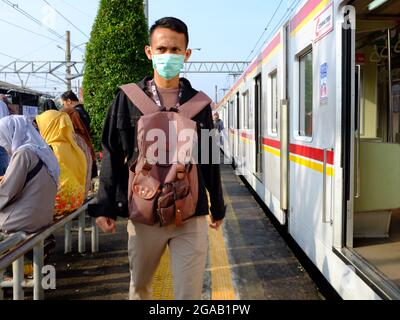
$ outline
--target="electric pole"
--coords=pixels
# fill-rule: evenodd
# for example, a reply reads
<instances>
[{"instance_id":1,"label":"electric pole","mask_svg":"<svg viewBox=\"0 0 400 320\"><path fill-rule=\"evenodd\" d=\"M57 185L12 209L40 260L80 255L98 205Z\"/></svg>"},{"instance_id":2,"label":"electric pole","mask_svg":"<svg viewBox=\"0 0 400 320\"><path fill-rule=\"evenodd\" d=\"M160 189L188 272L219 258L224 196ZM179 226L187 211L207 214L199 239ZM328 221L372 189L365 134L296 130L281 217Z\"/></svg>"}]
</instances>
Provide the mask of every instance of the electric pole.
<instances>
[{"instance_id":1,"label":"electric pole","mask_svg":"<svg viewBox=\"0 0 400 320\"><path fill-rule=\"evenodd\" d=\"M147 24L149 23L149 0L144 0L144 12Z\"/></svg>"},{"instance_id":2,"label":"electric pole","mask_svg":"<svg viewBox=\"0 0 400 320\"><path fill-rule=\"evenodd\" d=\"M70 31L66 31L66 48L65 52L66 66L66 73L67 89L69 92L72 88L71 79L71 46L70 35Z\"/></svg>"},{"instance_id":3,"label":"electric pole","mask_svg":"<svg viewBox=\"0 0 400 320\"><path fill-rule=\"evenodd\" d=\"M215 104L218 104L218 87L216 84L215 89Z\"/></svg>"}]
</instances>

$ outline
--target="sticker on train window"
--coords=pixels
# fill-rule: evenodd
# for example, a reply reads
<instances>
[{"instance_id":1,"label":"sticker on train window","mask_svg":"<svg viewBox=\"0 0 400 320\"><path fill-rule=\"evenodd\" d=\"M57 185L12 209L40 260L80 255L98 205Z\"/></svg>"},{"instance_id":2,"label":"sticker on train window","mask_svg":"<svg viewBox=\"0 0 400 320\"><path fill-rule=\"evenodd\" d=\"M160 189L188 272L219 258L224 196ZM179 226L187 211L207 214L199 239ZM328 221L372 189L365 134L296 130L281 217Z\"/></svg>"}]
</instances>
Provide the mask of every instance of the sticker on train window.
<instances>
[{"instance_id":1,"label":"sticker on train window","mask_svg":"<svg viewBox=\"0 0 400 320\"><path fill-rule=\"evenodd\" d=\"M320 70L320 100L321 104L329 102L328 101L328 65L329 64L325 63L321 65Z\"/></svg>"}]
</instances>

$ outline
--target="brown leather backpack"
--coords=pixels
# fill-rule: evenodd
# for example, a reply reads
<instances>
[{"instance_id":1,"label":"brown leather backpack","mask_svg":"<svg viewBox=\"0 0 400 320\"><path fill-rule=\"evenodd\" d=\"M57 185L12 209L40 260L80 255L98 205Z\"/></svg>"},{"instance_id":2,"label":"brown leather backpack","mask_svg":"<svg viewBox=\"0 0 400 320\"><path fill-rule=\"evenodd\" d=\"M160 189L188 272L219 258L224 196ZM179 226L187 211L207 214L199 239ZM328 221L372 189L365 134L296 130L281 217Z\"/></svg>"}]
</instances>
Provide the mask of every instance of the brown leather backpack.
<instances>
[{"instance_id":1,"label":"brown leather backpack","mask_svg":"<svg viewBox=\"0 0 400 320\"><path fill-rule=\"evenodd\" d=\"M138 160L130 167L128 192L129 210L129 218L134 222L149 225L159 223L161 227L173 224L179 226L195 214L198 198L198 165L193 161L194 147L197 141L197 123L191 119L211 103L211 99L201 92L189 101L173 111L160 110L156 103L149 97L135 84L129 84L121 87L121 88L134 105L143 113L137 124L137 137L139 152Z\"/></svg>"}]
</instances>

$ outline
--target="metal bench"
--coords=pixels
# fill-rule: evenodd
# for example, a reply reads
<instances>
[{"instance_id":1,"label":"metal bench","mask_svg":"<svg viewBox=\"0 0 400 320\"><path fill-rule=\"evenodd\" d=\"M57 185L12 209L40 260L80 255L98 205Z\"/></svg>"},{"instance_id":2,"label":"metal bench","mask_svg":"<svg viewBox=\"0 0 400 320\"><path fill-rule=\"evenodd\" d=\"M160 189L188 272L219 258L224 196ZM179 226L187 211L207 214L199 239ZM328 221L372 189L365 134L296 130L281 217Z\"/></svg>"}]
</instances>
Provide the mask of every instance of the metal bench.
<instances>
[{"instance_id":1,"label":"metal bench","mask_svg":"<svg viewBox=\"0 0 400 320\"><path fill-rule=\"evenodd\" d=\"M94 203L95 199L91 199L75 211L55 221L49 226L37 233L28 235L24 233L20 232L11 235L0 243L0 300L4 299L3 292L3 288L13 288L13 300L24 300L24 288L33 288L33 300L44 300L44 291L42 285L42 281L43 277L42 272L44 261L44 240L51 235L63 227L65 231L64 252L68 253L72 251L72 221L78 218L78 253L85 253L85 231L91 231L91 248L93 253L98 252L98 227L96 226L95 219L91 218L91 225L90 230L85 230L86 220L86 214L88 205ZM24 256L33 249L33 280L25 280L24 275ZM4 270L12 264L13 276L12 280L4 281Z\"/></svg>"}]
</instances>

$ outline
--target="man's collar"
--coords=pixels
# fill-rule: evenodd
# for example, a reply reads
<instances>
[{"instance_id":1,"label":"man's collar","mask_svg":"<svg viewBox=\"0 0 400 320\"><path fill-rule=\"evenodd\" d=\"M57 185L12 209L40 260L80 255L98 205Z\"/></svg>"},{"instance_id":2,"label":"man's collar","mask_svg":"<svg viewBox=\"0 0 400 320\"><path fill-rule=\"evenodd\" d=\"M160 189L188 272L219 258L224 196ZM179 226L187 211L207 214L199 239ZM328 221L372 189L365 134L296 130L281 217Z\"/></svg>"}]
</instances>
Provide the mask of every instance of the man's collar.
<instances>
[{"instance_id":1,"label":"man's collar","mask_svg":"<svg viewBox=\"0 0 400 320\"><path fill-rule=\"evenodd\" d=\"M185 78L180 78L180 84L183 88L184 92L186 90L193 90L192 86L190 82L190 81ZM148 76L138 83L138 85L141 89L145 90L147 86L147 82L153 80L153 77Z\"/></svg>"}]
</instances>

